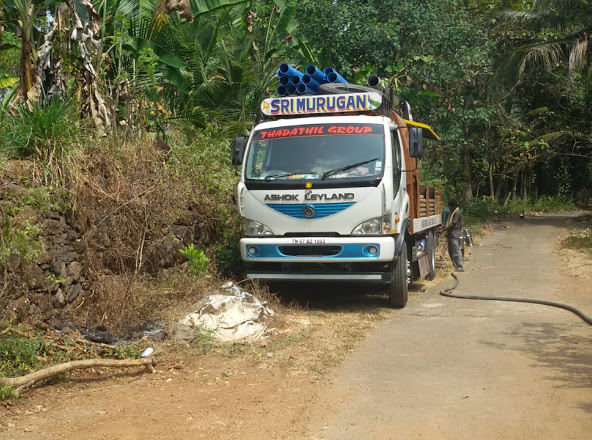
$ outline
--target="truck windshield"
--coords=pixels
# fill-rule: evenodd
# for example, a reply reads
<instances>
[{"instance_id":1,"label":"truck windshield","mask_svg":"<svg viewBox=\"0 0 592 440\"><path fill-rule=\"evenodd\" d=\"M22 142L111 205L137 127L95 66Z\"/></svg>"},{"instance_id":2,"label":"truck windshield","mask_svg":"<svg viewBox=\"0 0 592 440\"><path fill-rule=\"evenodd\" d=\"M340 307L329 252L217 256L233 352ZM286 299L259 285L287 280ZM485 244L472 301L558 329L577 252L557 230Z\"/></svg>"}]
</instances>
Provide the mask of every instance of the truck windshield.
<instances>
[{"instance_id":1,"label":"truck windshield","mask_svg":"<svg viewBox=\"0 0 592 440\"><path fill-rule=\"evenodd\" d=\"M316 124L273 128L256 131L253 135L246 159L245 177L249 181L259 181L263 182L280 181L318 180L333 181L337 179L355 181L372 180L382 176L384 167L384 127L379 124L352 124Z\"/></svg>"}]
</instances>

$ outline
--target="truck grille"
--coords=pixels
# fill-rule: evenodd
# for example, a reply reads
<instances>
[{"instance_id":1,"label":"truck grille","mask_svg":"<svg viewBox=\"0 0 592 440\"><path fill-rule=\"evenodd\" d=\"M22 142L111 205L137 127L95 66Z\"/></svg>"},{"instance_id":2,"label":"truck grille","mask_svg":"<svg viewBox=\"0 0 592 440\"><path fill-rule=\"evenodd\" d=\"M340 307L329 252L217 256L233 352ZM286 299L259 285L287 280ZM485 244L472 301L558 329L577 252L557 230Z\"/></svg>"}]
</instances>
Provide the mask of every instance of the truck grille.
<instances>
[{"instance_id":1,"label":"truck grille","mask_svg":"<svg viewBox=\"0 0 592 440\"><path fill-rule=\"evenodd\" d=\"M283 254L289 256L333 256L337 255L342 251L342 247L338 245L333 245L317 246L313 245L299 246L291 246L280 246L279 251Z\"/></svg>"}]
</instances>

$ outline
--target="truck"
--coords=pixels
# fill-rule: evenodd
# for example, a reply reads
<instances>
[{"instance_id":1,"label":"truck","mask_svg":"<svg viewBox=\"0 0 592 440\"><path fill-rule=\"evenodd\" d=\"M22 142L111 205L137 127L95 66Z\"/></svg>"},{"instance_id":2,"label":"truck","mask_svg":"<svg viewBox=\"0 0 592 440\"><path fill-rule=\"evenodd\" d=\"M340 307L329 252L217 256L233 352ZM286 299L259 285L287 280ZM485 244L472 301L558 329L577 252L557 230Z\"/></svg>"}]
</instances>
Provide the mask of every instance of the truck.
<instances>
[{"instance_id":1,"label":"truck","mask_svg":"<svg viewBox=\"0 0 592 440\"><path fill-rule=\"evenodd\" d=\"M238 135L234 141L232 164L242 167L237 188L237 207L243 222L243 234L240 240L240 253L248 268L248 278L272 282L285 281L365 283L384 284L388 289L389 304L402 309L408 302L408 285L421 277L430 279L435 276L438 227L442 224L440 188L420 184L418 162L423 154L424 138L439 139L429 125L413 121L410 104L397 98L391 89L380 88L378 77L369 77L368 86L350 85L338 74L338 82L328 82L319 74L316 85L309 78L305 88L277 88L280 96L265 99L260 107L267 119L255 125L248 136ZM296 72L290 81L280 75L281 84L303 83L302 77ZM307 72L319 72L309 65Z\"/></svg>"}]
</instances>

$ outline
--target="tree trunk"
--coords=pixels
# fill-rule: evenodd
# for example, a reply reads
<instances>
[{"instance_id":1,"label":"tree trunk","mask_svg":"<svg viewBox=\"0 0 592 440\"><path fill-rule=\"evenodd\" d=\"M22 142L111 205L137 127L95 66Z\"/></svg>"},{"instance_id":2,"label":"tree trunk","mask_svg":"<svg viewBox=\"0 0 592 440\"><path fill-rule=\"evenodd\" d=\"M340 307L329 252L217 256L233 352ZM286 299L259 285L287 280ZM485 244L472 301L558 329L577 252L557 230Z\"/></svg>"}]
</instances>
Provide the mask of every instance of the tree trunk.
<instances>
[{"instance_id":1,"label":"tree trunk","mask_svg":"<svg viewBox=\"0 0 592 440\"><path fill-rule=\"evenodd\" d=\"M493 165L490 161L489 166L488 172L489 182L489 190L490 198L494 199L495 197L495 192L493 174Z\"/></svg>"},{"instance_id":2,"label":"tree trunk","mask_svg":"<svg viewBox=\"0 0 592 440\"><path fill-rule=\"evenodd\" d=\"M465 200L470 201L472 198L472 188L471 167L470 148L467 142L463 147L463 163L464 185L464 196Z\"/></svg>"},{"instance_id":3,"label":"tree trunk","mask_svg":"<svg viewBox=\"0 0 592 440\"><path fill-rule=\"evenodd\" d=\"M20 17L21 48L20 63L20 82L19 86L21 99L27 103L36 99L39 97L31 96L32 89L37 86L39 80L36 69L37 53L34 45L35 43L33 39L34 21L39 11L39 7L35 6L31 0L27 0L23 8L18 8L18 13Z\"/></svg>"},{"instance_id":4,"label":"tree trunk","mask_svg":"<svg viewBox=\"0 0 592 440\"><path fill-rule=\"evenodd\" d=\"M502 170L500 174L500 179L498 183L498 186L495 192L495 197L496 201L501 199L502 191L504 187L506 173L507 169L507 165L505 163Z\"/></svg>"},{"instance_id":5,"label":"tree trunk","mask_svg":"<svg viewBox=\"0 0 592 440\"><path fill-rule=\"evenodd\" d=\"M465 118L465 122L463 122L463 164L464 186L464 196L465 200L470 201L472 198L472 188L471 165L471 155L469 139L469 133L468 118ZM471 100L471 91L468 85L465 90L464 103L464 113L467 114L469 107L469 103Z\"/></svg>"},{"instance_id":6,"label":"tree trunk","mask_svg":"<svg viewBox=\"0 0 592 440\"><path fill-rule=\"evenodd\" d=\"M518 169L515 174L513 178L511 192L511 199L515 199L517 194L517 185L520 174L520 170Z\"/></svg>"}]
</instances>

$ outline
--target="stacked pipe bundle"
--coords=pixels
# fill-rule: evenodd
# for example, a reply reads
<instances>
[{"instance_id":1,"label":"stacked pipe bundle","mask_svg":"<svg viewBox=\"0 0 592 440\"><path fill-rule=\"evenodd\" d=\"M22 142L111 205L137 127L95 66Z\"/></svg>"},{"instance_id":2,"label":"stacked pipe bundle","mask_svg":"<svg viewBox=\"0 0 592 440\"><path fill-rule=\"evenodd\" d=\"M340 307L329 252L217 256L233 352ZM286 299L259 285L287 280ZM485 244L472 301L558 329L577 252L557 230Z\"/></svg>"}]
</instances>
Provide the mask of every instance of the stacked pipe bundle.
<instances>
[{"instance_id":1,"label":"stacked pipe bundle","mask_svg":"<svg viewBox=\"0 0 592 440\"><path fill-rule=\"evenodd\" d=\"M335 69L328 67L323 71L312 65L307 66L304 73L286 63L282 63L279 68L277 74L279 78L280 86L276 89L279 96L310 94L317 94L320 85L326 83L348 83Z\"/></svg>"}]
</instances>

